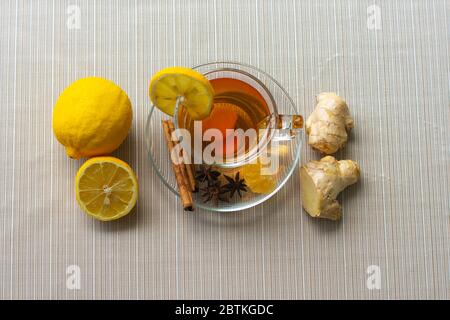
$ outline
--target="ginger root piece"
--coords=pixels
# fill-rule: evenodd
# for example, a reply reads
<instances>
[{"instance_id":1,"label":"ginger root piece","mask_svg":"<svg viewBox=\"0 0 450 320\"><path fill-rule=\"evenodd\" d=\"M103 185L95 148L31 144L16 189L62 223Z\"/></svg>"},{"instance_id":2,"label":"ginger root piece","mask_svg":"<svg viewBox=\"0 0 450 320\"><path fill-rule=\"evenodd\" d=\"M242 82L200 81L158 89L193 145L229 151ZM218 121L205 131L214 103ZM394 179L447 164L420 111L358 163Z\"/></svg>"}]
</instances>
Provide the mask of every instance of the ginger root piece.
<instances>
[{"instance_id":1,"label":"ginger root piece","mask_svg":"<svg viewBox=\"0 0 450 320\"><path fill-rule=\"evenodd\" d=\"M333 154L341 148L344 147L347 141L347 134L354 126L354 122L349 112L349 109L345 101L335 93L331 92L325 92L317 95L317 103L315 109L308 118L306 122L306 132L309 138L308 143L309 145L325 154Z\"/></svg>"},{"instance_id":2,"label":"ginger root piece","mask_svg":"<svg viewBox=\"0 0 450 320\"><path fill-rule=\"evenodd\" d=\"M356 162L349 160L343 160L337 161L333 156L326 156L319 161L312 161L302 166L300 170L301 196L303 208L313 217L325 218L333 220L337 220L341 218L342 209L336 198L340 192L348 186L357 182L360 175L359 167Z\"/></svg>"}]
</instances>

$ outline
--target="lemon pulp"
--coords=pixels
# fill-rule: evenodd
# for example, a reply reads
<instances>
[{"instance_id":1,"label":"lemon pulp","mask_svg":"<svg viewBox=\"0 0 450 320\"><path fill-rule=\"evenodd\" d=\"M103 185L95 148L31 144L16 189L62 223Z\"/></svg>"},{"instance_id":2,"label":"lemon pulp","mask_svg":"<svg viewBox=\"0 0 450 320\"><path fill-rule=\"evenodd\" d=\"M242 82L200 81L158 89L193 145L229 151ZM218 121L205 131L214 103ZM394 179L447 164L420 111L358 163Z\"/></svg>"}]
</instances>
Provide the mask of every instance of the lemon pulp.
<instances>
[{"instance_id":1,"label":"lemon pulp","mask_svg":"<svg viewBox=\"0 0 450 320\"><path fill-rule=\"evenodd\" d=\"M76 177L76 198L81 208L89 215L97 219L105 221L114 220L127 215L135 205L138 197L138 184L134 173L129 165L119 159L112 157L98 157L87 160L79 170Z\"/></svg>"},{"instance_id":2,"label":"lemon pulp","mask_svg":"<svg viewBox=\"0 0 450 320\"><path fill-rule=\"evenodd\" d=\"M212 107L214 94L213 89L207 78L203 75L189 68L181 67L169 67L158 72L152 77L149 88L149 95L151 100L155 106L168 115L173 116L177 99L180 98L180 101L189 113L193 119L198 120L203 119L209 115Z\"/></svg>"}]
</instances>

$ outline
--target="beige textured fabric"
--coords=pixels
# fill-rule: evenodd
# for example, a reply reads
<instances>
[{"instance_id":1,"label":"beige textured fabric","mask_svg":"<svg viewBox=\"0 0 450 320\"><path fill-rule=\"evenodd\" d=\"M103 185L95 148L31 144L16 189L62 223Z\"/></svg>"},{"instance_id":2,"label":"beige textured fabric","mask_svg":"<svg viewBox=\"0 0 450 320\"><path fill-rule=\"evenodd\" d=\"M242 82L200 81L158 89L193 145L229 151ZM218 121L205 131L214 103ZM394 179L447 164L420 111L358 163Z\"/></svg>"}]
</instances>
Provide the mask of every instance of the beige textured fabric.
<instances>
[{"instance_id":1,"label":"beige textured fabric","mask_svg":"<svg viewBox=\"0 0 450 320\"><path fill-rule=\"evenodd\" d=\"M64 299L139 298L284 298L288 299L429 298L446 299L450 298L449 241L449 138L450 6L447 0L413 1L402 0L386 1L245 1L27 1L1 0L0 5L0 151L0 298L60 298ZM311 219L300 209L298 169L279 193L266 203L241 213L221 214L206 212L184 213L175 196L165 189L147 160L143 134L145 121L150 107L146 89L152 73L165 66L176 65L190 66L216 60L234 60L260 67L279 80L296 101L300 114L308 115L314 107L314 96L322 91L336 91L347 100L356 124L347 148L336 156L357 160L362 168L362 182L343 193L344 219L339 223ZM115 155L129 162L136 171L140 182L141 194L137 210L130 216L114 223L103 223L92 220L79 210L74 197L74 176L82 161L69 160L51 132L52 107L60 92L73 80L88 75L99 75L113 80L128 92L134 107L134 120L131 135ZM70 290L66 283L69 265L79 266L80 289ZM370 265L380 266L381 289L367 288L367 279L373 276ZM320 157L305 145L301 162ZM79 8L80 28L73 20Z\"/></svg>"}]
</instances>

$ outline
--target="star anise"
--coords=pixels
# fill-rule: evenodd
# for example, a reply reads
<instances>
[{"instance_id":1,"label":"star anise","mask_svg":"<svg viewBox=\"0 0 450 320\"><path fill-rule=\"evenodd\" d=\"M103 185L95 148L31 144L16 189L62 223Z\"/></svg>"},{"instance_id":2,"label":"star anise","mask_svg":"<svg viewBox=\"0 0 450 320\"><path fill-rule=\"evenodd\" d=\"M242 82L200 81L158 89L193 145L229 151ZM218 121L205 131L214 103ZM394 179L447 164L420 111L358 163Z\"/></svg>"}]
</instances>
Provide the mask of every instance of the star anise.
<instances>
[{"instance_id":1,"label":"star anise","mask_svg":"<svg viewBox=\"0 0 450 320\"><path fill-rule=\"evenodd\" d=\"M242 196L241 191L243 192L247 192L247 186L244 179L240 179L240 174L241 173L237 172L234 178L224 175L224 176L228 182L227 184L223 186L224 190L226 190L226 192L230 192L229 197L230 198L232 198L236 192L241 198Z\"/></svg>"},{"instance_id":2,"label":"star anise","mask_svg":"<svg viewBox=\"0 0 450 320\"><path fill-rule=\"evenodd\" d=\"M210 201L213 201L217 206L219 202L220 201L228 202L227 196L223 195L229 190L225 190L223 186L221 185L220 181L216 181L212 183L203 188L200 188L201 196L204 203L206 203Z\"/></svg>"},{"instance_id":3,"label":"star anise","mask_svg":"<svg viewBox=\"0 0 450 320\"><path fill-rule=\"evenodd\" d=\"M208 182L208 184L214 184L217 180L221 173L217 171L212 169L212 166L203 165L202 164L196 172L196 174L195 178L198 182L202 183L203 182Z\"/></svg>"}]
</instances>

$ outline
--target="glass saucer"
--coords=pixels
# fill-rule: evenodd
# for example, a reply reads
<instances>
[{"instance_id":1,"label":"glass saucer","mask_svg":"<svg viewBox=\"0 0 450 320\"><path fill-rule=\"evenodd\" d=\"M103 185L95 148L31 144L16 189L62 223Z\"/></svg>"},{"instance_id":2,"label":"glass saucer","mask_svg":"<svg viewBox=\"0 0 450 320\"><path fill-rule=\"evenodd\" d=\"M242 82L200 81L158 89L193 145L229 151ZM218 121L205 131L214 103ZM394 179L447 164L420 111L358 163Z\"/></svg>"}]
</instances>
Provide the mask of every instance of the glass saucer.
<instances>
[{"instance_id":1,"label":"glass saucer","mask_svg":"<svg viewBox=\"0 0 450 320\"><path fill-rule=\"evenodd\" d=\"M250 192L244 193L242 198L235 196L228 202L219 201L217 203L213 201L203 202L200 191L193 194L194 205L195 207L213 211L226 212L239 211L253 207L267 200L280 190L292 174L297 166L299 161L302 144L303 135L303 131L301 130L296 133L294 138L290 140L278 142L278 150L283 150L280 153L278 170L276 176L275 187L270 193L264 194L258 194ZM173 171L169 153L166 142L163 136L162 121L172 118L162 112L154 106L152 106L149 113L145 129L145 139L147 147L148 157L155 171L161 179L165 186L169 188L173 193L179 196L176 180ZM211 71L224 70L238 70L249 74L256 78L265 85L272 95L280 114L298 114L294 102L278 82L265 72L249 65L231 62L214 62L192 68L207 76ZM237 169L225 169L224 175L233 176Z\"/></svg>"}]
</instances>

